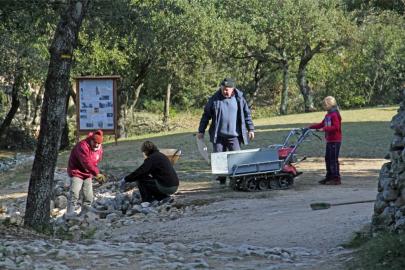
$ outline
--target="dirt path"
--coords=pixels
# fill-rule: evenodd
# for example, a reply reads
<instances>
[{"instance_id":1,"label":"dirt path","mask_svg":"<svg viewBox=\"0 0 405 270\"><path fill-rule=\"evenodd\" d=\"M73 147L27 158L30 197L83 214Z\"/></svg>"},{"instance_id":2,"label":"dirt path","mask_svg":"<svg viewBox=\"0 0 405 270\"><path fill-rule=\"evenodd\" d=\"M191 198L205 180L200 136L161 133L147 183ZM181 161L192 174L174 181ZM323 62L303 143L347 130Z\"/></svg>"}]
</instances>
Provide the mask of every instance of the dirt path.
<instances>
[{"instance_id":1,"label":"dirt path","mask_svg":"<svg viewBox=\"0 0 405 270\"><path fill-rule=\"evenodd\" d=\"M209 253L201 251L197 256L204 261L201 265L209 264L209 269L224 269L221 265L223 259L228 258L230 262L228 269L342 269L343 261L350 257L351 252L337 247L349 240L355 231L359 230L370 222L373 209L373 203L367 203L332 207L326 210L312 211L309 206L312 202L325 202L336 203L357 200L367 200L375 198L379 168L385 160L357 159L341 159L342 186L321 186L316 183L321 177L324 169L323 160L319 158L312 158L301 165L303 173L297 180L294 187L288 190L249 193L232 191L213 182L184 182L176 199L177 207L192 207L193 211L188 211L180 218L152 223L146 222L139 226L125 226L112 230L108 243L119 243L123 245L136 245L133 243L149 243L154 244L165 243L165 248L171 249L170 242L174 245L184 244L187 248L180 253L194 260L188 247L214 249L223 253L213 256L213 252ZM288 249L300 255L291 263L287 257L288 266L272 264L268 255L253 255L256 252L275 249ZM25 184L1 189L0 200L10 200L13 193L16 200L21 198ZM232 261L240 258L234 252L254 253L240 262ZM160 269L158 258L154 255L155 269ZM161 247L157 247L154 254L158 254ZM96 267L93 269L105 269Z\"/></svg>"},{"instance_id":2,"label":"dirt path","mask_svg":"<svg viewBox=\"0 0 405 270\"><path fill-rule=\"evenodd\" d=\"M203 240L223 242L227 244L236 245L246 244L258 246L291 248L296 247L303 247L320 253L321 258L330 257L331 253L337 253L334 248L350 240L354 232L359 230L370 222L374 204L368 203L340 206L336 206L326 210L312 211L309 206L312 202L325 202L336 203L357 200L367 200L375 198L378 170L385 160L365 160L343 159L341 167L344 183L340 186L319 186L316 181L322 177L318 173L323 171L323 164L321 159L311 159L305 163L305 173L298 179L294 188L289 190L252 193L233 192L215 185L210 189L204 189L201 185L199 191L188 192L184 191L180 197L184 204L194 204L212 202L199 207L193 215L171 221L158 223L136 228L121 228L113 233L113 239L124 240L130 230L135 239L149 239L157 241L190 243ZM182 189L196 188L196 184L187 183ZM320 259L319 264L320 269L326 269L326 264Z\"/></svg>"}]
</instances>

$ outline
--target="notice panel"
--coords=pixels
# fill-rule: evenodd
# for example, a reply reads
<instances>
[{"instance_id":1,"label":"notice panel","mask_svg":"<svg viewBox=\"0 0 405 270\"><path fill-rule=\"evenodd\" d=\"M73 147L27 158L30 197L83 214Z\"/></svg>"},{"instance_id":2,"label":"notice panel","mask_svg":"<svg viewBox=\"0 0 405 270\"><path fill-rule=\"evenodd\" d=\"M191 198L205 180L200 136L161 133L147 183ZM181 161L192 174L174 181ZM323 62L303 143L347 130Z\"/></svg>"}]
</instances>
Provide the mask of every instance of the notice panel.
<instances>
[{"instance_id":1,"label":"notice panel","mask_svg":"<svg viewBox=\"0 0 405 270\"><path fill-rule=\"evenodd\" d=\"M78 92L77 90L79 104L78 121L79 131L102 129L103 130L115 130L115 98L114 79L79 79L78 82Z\"/></svg>"},{"instance_id":2,"label":"notice panel","mask_svg":"<svg viewBox=\"0 0 405 270\"><path fill-rule=\"evenodd\" d=\"M118 133L117 122L118 124L117 105L117 83L120 79L120 76L114 75L110 76L88 76L76 77L76 113L77 124L76 137L76 141L79 141L81 135L86 135L91 131L101 129L106 134L115 135L115 143L117 144Z\"/></svg>"}]
</instances>

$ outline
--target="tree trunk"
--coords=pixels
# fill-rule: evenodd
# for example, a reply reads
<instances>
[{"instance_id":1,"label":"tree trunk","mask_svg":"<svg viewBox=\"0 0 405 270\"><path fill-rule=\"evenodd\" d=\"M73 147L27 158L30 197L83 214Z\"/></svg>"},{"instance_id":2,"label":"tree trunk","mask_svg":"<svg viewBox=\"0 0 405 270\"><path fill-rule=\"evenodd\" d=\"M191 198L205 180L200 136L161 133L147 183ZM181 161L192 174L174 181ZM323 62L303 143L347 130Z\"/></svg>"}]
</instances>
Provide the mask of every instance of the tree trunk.
<instances>
[{"instance_id":1,"label":"tree trunk","mask_svg":"<svg viewBox=\"0 0 405 270\"><path fill-rule=\"evenodd\" d=\"M91 0L69 0L65 11L61 13L61 17L56 29L50 49L50 61L47 78L45 84L45 90L43 103L41 113L40 132L29 184L24 223L25 225L41 231L49 227L50 212L50 197L61 137L61 130L65 123L65 107L67 95L69 88L69 82L72 59L73 52L77 45L78 35L85 13Z\"/></svg>"},{"instance_id":2,"label":"tree trunk","mask_svg":"<svg viewBox=\"0 0 405 270\"><path fill-rule=\"evenodd\" d=\"M297 78L299 88L304 100L304 111L307 112L311 112L315 110L313 100L313 94L311 89L308 84L308 81L306 77L306 67L302 68L300 64L298 71Z\"/></svg>"},{"instance_id":3,"label":"tree trunk","mask_svg":"<svg viewBox=\"0 0 405 270\"><path fill-rule=\"evenodd\" d=\"M135 89L138 89L140 85L143 85L143 82L146 77L147 76L154 61L154 59L152 58L147 58L146 60L141 63L136 67L133 68L137 70L137 72L136 76L133 77L136 78L132 81L131 85L135 87ZM136 96L136 91L135 93L135 98Z\"/></svg>"},{"instance_id":4,"label":"tree trunk","mask_svg":"<svg viewBox=\"0 0 405 270\"><path fill-rule=\"evenodd\" d=\"M134 95L134 99L131 105L129 110L130 110L132 117L132 121L134 121L135 115L135 107L139 99L140 92L144 84L142 83L140 84L139 84L135 91Z\"/></svg>"},{"instance_id":5,"label":"tree trunk","mask_svg":"<svg viewBox=\"0 0 405 270\"><path fill-rule=\"evenodd\" d=\"M280 114L282 115L286 115L288 112L288 102L289 82L289 65L287 60L284 60L282 64L283 78L283 84L281 96L280 109Z\"/></svg>"},{"instance_id":6,"label":"tree trunk","mask_svg":"<svg viewBox=\"0 0 405 270\"><path fill-rule=\"evenodd\" d=\"M123 104L125 104L125 106L123 106L123 113L124 123L127 123L128 111L128 94L127 92L123 92L126 94L123 97Z\"/></svg>"},{"instance_id":7,"label":"tree trunk","mask_svg":"<svg viewBox=\"0 0 405 270\"><path fill-rule=\"evenodd\" d=\"M72 87L71 85L69 89L69 94L72 98L74 104L76 105L76 99L77 97L75 92Z\"/></svg>"},{"instance_id":8,"label":"tree trunk","mask_svg":"<svg viewBox=\"0 0 405 270\"><path fill-rule=\"evenodd\" d=\"M169 130L169 117L170 105L171 87L171 83L169 83L167 87L166 97L164 105L164 109L163 124L166 130Z\"/></svg>"},{"instance_id":9,"label":"tree trunk","mask_svg":"<svg viewBox=\"0 0 405 270\"><path fill-rule=\"evenodd\" d=\"M297 76L297 83L304 100L304 112L310 112L315 110L313 100L313 94L310 87L309 88L308 81L306 75L306 68L309 62L313 57L317 53L319 53L324 45L322 42L319 42L313 50L308 44L304 49L302 53L298 69Z\"/></svg>"},{"instance_id":10,"label":"tree trunk","mask_svg":"<svg viewBox=\"0 0 405 270\"><path fill-rule=\"evenodd\" d=\"M35 101L33 112L33 118L31 124L32 127L34 128L37 124L38 113L41 107L43 98L44 90L45 89L43 85L42 84L36 96Z\"/></svg>"},{"instance_id":11,"label":"tree trunk","mask_svg":"<svg viewBox=\"0 0 405 270\"><path fill-rule=\"evenodd\" d=\"M260 90L261 82L261 62L259 61L257 61L254 72L254 90L251 98L249 103L249 107L252 107L257 98L257 96Z\"/></svg>"},{"instance_id":12,"label":"tree trunk","mask_svg":"<svg viewBox=\"0 0 405 270\"><path fill-rule=\"evenodd\" d=\"M120 87L118 90L118 95L117 95L119 100L118 102L118 106L117 110L118 116L117 115L118 121L117 125L118 133L118 138L125 138L126 136L125 122L126 120L126 110L127 94L124 88Z\"/></svg>"},{"instance_id":13,"label":"tree trunk","mask_svg":"<svg viewBox=\"0 0 405 270\"><path fill-rule=\"evenodd\" d=\"M6 132L15 116L17 112L20 105L19 94L19 93L22 88L24 83L23 81L24 79L23 70L21 67L17 67L15 72L13 88L12 87L11 107L4 120L0 127L0 138L4 138L2 137L5 136Z\"/></svg>"},{"instance_id":14,"label":"tree trunk","mask_svg":"<svg viewBox=\"0 0 405 270\"><path fill-rule=\"evenodd\" d=\"M30 118L31 116L31 109L32 111L31 103L30 99L28 95L26 95L24 96L24 100L26 107L25 105L24 118L24 126L25 128L29 128L31 120Z\"/></svg>"},{"instance_id":15,"label":"tree trunk","mask_svg":"<svg viewBox=\"0 0 405 270\"><path fill-rule=\"evenodd\" d=\"M63 127L61 138L61 142L60 145L59 150L63 150L68 148L70 144L69 141L69 128L67 111L69 106L69 102L70 96L71 91L69 91L67 95L65 107L65 123ZM70 87L69 87L70 89L72 88Z\"/></svg>"},{"instance_id":16,"label":"tree trunk","mask_svg":"<svg viewBox=\"0 0 405 270\"><path fill-rule=\"evenodd\" d=\"M60 150L64 150L69 148L70 144L69 135L70 131L69 127L68 118L69 118L68 111L70 99L70 96L72 99L74 104L76 104L76 94L72 87L71 83L69 89L69 90L66 101L66 116L65 114L66 119L65 124L63 128L61 139Z\"/></svg>"}]
</instances>

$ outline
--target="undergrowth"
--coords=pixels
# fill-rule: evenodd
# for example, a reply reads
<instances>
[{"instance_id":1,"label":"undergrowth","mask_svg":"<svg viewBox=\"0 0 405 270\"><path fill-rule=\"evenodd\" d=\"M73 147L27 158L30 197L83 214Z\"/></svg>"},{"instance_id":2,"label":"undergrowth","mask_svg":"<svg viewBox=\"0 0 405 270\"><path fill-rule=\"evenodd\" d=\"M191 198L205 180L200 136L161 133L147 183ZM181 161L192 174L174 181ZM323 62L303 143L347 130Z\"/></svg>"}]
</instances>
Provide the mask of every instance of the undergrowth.
<instances>
[{"instance_id":1,"label":"undergrowth","mask_svg":"<svg viewBox=\"0 0 405 270\"><path fill-rule=\"evenodd\" d=\"M366 243L371 240L371 235L369 230L362 230L364 231L355 232L353 237L349 242L345 243L342 245L344 248L348 248L353 249L358 248L362 246Z\"/></svg>"},{"instance_id":2,"label":"undergrowth","mask_svg":"<svg viewBox=\"0 0 405 270\"><path fill-rule=\"evenodd\" d=\"M359 249L356 253L355 260L348 265L349 270L396 270L405 269L405 233L387 233L382 233L362 243L361 244ZM358 244L364 240L360 238L353 242Z\"/></svg>"}]
</instances>

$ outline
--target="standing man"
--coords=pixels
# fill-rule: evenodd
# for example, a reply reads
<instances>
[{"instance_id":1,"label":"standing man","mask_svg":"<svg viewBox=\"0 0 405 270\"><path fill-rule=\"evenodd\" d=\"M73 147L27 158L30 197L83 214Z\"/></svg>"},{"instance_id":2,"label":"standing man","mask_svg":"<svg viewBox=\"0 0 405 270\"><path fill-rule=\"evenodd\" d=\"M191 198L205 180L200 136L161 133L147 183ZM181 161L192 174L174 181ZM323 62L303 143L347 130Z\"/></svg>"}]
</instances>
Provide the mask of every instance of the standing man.
<instances>
[{"instance_id":1,"label":"standing man","mask_svg":"<svg viewBox=\"0 0 405 270\"><path fill-rule=\"evenodd\" d=\"M88 134L87 138L77 143L71 152L68 164L68 168L67 170L68 174L71 178L70 193L70 197L68 213L77 212L81 212L81 205L79 201L80 192L83 190L83 205L90 206L93 201L93 193L92 178L95 177L96 181L101 183L105 182L106 178L102 173L101 175L99 168L97 167L102 158L103 151L102 146L103 138L103 134L102 130L98 130L93 133L92 132Z\"/></svg>"},{"instance_id":2,"label":"standing man","mask_svg":"<svg viewBox=\"0 0 405 270\"><path fill-rule=\"evenodd\" d=\"M220 85L220 89L210 98L205 106L203 114L201 118L197 136L199 139L203 139L205 130L210 120L212 121L209 129L210 141L213 143L213 152L220 152L240 150L240 143L248 144L249 140L254 140L254 126L252 120L251 113L243 94L243 92L235 88L236 86L235 80L230 78L225 78ZM226 184L226 177L217 177L221 184Z\"/></svg>"}]
</instances>

